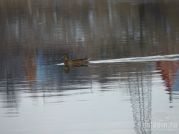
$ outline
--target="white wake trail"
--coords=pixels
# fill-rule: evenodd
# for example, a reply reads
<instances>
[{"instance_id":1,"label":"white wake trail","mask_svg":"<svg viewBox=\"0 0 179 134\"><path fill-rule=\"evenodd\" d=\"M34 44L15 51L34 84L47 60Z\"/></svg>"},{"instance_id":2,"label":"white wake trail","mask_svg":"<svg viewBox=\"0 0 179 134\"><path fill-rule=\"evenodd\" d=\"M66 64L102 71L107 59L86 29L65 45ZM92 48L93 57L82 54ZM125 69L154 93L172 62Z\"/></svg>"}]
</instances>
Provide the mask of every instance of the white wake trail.
<instances>
[{"instance_id":1,"label":"white wake trail","mask_svg":"<svg viewBox=\"0 0 179 134\"><path fill-rule=\"evenodd\" d=\"M125 58L113 59L99 60L89 61L90 64L101 64L116 63L126 63L141 62L148 62L163 61L179 61L179 54L176 54L172 55L161 55L151 56L141 57L137 57ZM58 63L60 64L56 64L58 65L61 66L59 65L64 65L64 63Z\"/></svg>"}]
</instances>

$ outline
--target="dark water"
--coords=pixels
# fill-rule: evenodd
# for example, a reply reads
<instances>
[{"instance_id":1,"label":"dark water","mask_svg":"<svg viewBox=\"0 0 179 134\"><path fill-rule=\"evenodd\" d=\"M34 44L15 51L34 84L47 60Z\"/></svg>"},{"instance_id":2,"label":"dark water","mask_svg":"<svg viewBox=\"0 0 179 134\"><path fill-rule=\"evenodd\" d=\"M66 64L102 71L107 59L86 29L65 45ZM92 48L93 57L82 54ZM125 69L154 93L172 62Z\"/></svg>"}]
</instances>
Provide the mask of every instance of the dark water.
<instances>
[{"instance_id":1,"label":"dark water","mask_svg":"<svg viewBox=\"0 0 179 134\"><path fill-rule=\"evenodd\" d=\"M127 1L113 0L0 0L0 133L5 134L113 134L178 134L179 130L179 20L179 2L166 0L148 0L144 1L140 0ZM90 64L86 67L73 67L68 70L61 64L63 62L62 55L67 54L72 58L90 58Z\"/></svg>"}]
</instances>

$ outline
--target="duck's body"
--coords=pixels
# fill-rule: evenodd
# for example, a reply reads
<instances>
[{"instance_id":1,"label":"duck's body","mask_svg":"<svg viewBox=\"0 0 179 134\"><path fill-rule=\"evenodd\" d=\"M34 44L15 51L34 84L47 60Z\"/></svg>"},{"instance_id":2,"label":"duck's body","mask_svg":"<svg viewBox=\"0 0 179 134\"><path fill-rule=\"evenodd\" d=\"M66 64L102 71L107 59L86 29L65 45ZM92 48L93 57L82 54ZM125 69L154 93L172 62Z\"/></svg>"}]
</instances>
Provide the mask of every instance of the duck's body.
<instances>
[{"instance_id":1,"label":"duck's body","mask_svg":"<svg viewBox=\"0 0 179 134\"><path fill-rule=\"evenodd\" d=\"M68 56L64 56L64 65L67 66L71 66L69 67L73 66L78 67L83 66L87 66L89 62L87 58L81 59L69 59Z\"/></svg>"}]
</instances>

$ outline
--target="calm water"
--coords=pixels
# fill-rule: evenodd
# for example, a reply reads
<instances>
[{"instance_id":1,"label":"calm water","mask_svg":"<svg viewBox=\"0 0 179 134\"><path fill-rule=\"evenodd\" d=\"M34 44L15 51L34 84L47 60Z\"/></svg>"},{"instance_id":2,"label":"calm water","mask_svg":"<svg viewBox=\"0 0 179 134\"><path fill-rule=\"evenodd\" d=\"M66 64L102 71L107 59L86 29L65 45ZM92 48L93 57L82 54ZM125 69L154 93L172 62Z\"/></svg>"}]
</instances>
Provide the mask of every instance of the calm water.
<instances>
[{"instance_id":1,"label":"calm water","mask_svg":"<svg viewBox=\"0 0 179 134\"><path fill-rule=\"evenodd\" d=\"M145 2L140 0L127 1L117 0L0 0L0 134L120 134L178 134L179 130L179 25L179 2L166 0L146 0ZM86 67L75 67L66 69L62 64L62 55L67 54L72 58L90 58L90 64Z\"/></svg>"}]
</instances>

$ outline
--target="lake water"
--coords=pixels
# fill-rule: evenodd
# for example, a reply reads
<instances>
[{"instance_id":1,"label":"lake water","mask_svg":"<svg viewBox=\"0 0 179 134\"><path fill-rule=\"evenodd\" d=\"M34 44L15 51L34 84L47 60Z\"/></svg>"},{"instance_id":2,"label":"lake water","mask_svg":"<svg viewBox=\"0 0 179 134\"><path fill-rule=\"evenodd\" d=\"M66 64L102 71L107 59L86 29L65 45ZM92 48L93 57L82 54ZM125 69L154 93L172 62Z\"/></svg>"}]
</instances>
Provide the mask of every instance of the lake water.
<instances>
[{"instance_id":1,"label":"lake water","mask_svg":"<svg viewBox=\"0 0 179 134\"><path fill-rule=\"evenodd\" d=\"M176 0L132 0L134 1L124 0L0 0L0 134L120 134L178 134L179 130L179 26L179 2ZM82 67L74 67L66 68L63 64L63 56L67 53L71 59L82 58L89 58L89 65Z\"/></svg>"}]
</instances>

